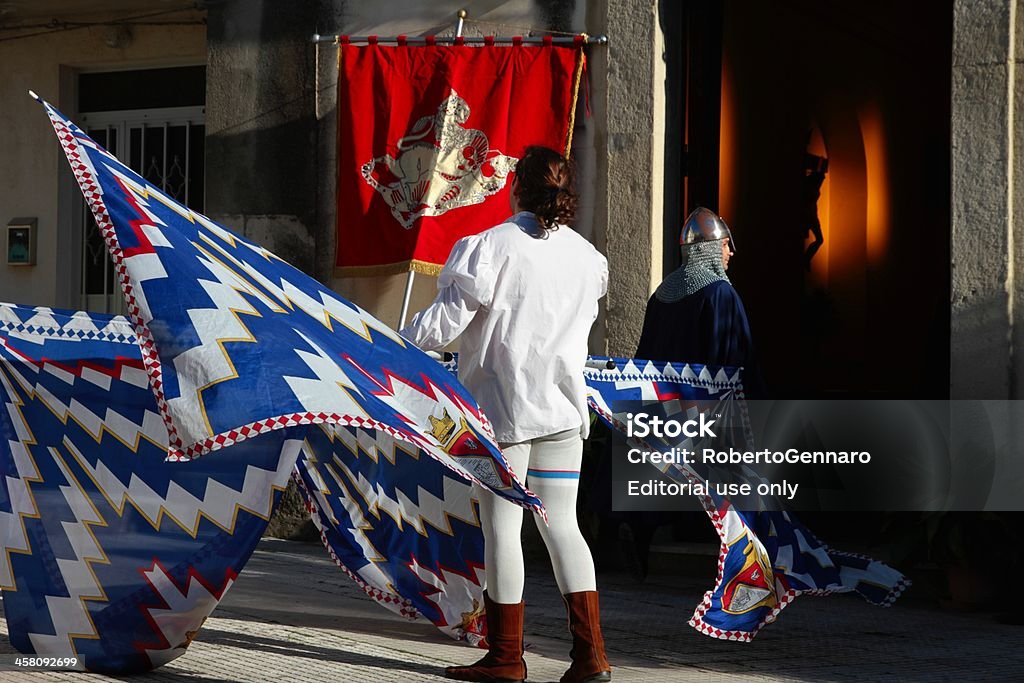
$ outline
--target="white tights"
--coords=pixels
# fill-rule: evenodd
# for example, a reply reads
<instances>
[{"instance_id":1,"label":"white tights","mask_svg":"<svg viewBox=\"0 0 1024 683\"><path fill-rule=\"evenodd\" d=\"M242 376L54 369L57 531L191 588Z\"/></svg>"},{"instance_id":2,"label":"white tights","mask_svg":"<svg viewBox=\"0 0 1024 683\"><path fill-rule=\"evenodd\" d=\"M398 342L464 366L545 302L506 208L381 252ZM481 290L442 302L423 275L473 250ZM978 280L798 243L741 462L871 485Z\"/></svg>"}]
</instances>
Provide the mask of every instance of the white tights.
<instances>
[{"instance_id":1,"label":"white tights","mask_svg":"<svg viewBox=\"0 0 1024 683\"><path fill-rule=\"evenodd\" d=\"M548 525L535 513L535 520L551 559L556 580L562 594L596 590L594 563L588 546L578 526L576 506L580 467L582 459L582 440L578 430L570 430L520 443L501 445L512 469L522 479L525 472L527 486L543 500L548 516ZM486 580L489 599L502 604L514 604L522 601L525 573L521 537L523 508L478 488L476 494L480 503L482 529L485 541Z\"/></svg>"}]
</instances>

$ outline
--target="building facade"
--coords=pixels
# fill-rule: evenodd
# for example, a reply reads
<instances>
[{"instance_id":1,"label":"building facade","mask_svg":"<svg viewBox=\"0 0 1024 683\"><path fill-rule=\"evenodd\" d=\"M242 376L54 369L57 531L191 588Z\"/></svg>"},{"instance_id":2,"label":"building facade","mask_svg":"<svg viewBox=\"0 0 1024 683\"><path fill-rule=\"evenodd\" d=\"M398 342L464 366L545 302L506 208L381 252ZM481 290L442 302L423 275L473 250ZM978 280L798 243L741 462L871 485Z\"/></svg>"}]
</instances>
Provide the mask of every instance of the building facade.
<instances>
[{"instance_id":1,"label":"building facade","mask_svg":"<svg viewBox=\"0 0 1024 683\"><path fill-rule=\"evenodd\" d=\"M609 35L607 46L588 46L588 82L573 141L583 203L577 228L608 256L612 282L591 342L593 352L630 356L636 346L647 298L678 261L676 241L683 216L698 204L718 210L734 228L738 250L729 273L746 303L768 383L776 395L1016 398L1024 373L1017 342L1024 327L1024 286L1015 274L1024 242L1024 112L1024 74L1015 66L1024 52L1024 11L1019 0L950 0L932 3L693 0L506 0L498 2L213 1L198 3L46 0L0 1L0 144L0 222L36 218L35 265L0 263L0 298L17 303L116 311L120 302L103 252L46 119L25 92L30 88L54 103L144 175L190 205L264 245L390 323L396 325L406 277L334 278L336 238L335 179L337 47L310 42L312 34L451 34L459 8L469 12L466 34L521 34L531 29ZM411 310L425 306L434 295L435 279L418 275Z\"/></svg>"}]
</instances>

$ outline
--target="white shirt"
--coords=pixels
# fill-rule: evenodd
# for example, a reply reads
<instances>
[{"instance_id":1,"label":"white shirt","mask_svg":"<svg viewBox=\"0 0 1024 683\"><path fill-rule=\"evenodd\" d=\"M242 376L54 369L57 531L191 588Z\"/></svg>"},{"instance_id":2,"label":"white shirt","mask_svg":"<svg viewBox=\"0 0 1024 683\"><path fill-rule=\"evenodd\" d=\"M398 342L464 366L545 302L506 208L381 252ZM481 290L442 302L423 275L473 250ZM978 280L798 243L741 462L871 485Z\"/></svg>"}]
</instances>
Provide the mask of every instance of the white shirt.
<instances>
[{"instance_id":1,"label":"white shirt","mask_svg":"<svg viewBox=\"0 0 1024 683\"><path fill-rule=\"evenodd\" d=\"M457 241L438 279L439 295L399 334L424 350L440 350L462 333L459 361L459 379L476 399L492 423L498 443L516 443L579 427L584 439L590 431L583 373L587 353L589 331L598 313L598 300L607 293L607 260L589 242L567 226L545 232L531 212L519 212L500 225Z\"/></svg>"}]
</instances>

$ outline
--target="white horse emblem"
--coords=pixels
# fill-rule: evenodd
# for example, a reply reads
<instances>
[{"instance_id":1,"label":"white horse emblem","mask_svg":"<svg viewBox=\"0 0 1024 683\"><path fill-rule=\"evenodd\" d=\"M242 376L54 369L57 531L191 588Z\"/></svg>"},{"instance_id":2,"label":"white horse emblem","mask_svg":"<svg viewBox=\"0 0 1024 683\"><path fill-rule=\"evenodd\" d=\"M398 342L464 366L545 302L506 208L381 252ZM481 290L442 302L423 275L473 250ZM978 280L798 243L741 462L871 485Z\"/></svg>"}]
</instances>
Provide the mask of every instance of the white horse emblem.
<instances>
[{"instance_id":1,"label":"white horse emblem","mask_svg":"<svg viewBox=\"0 0 1024 683\"><path fill-rule=\"evenodd\" d=\"M487 136L481 131L463 127L470 114L470 107L453 89L448 97L439 105L435 114L418 120L407 135L398 141L396 157L386 154L364 163L360 169L364 180L382 196L397 221L406 229L411 229L421 216L438 216L457 208L480 203L503 188L518 159L490 149Z\"/></svg>"}]
</instances>

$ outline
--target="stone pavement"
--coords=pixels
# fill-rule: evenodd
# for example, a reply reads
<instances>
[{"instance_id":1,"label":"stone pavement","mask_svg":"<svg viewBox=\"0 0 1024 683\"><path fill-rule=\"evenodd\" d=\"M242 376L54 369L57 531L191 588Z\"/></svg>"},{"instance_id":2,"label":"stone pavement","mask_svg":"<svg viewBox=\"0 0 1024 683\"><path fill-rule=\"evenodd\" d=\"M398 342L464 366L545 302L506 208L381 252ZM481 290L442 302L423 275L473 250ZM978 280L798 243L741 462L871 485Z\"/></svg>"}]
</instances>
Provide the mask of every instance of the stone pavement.
<instances>
[{"instance_id":1,"label":"stone pavement","mask_svg":"<svg viewBox=\"0 0 1024 683\"><path fill-rule=\"evenodd\" d=\"M906 600L889 609L873 608L854 596L801 597L750 644L717 641L700 635L684 623L714 578L703 581L656 578L640 586L620 575L600 575L604 629L617 683L747 680L788 681L932 681L1024 681L1024 626L999 625L989 615L951 613ZM374 604L334 566L320 546L268 539L262 542L234 587L206 624L186 654L158 670L131 680L166 682L391 683L443 681L443 665L470 662L481 652L451 641L425 623L407 621ZM527 658L531 682L557 681L565 667L569 647L563 607L549 570L533 569L527 589ZM117 680L104 676L67 672L2 672L3 682ZM12 652L1 620L0 655Z\"/></svg>"}]
</instances>

